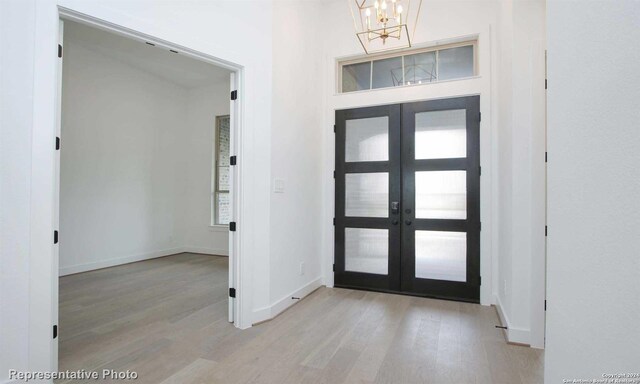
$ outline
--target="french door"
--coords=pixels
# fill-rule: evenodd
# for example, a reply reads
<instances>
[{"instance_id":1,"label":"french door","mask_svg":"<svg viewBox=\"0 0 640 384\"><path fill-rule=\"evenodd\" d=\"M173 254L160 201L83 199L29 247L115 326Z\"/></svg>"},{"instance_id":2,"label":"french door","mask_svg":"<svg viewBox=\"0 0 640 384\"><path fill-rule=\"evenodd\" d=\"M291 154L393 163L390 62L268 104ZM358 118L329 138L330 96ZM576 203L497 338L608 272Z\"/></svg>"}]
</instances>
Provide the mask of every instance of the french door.
<instances>
[{"instance_id":1,"label":"french door","mask_svg":"<svg viewBox=\"0 0 640 384\"><path fill-rule=\"evenodd\" d=\"M480 177L479 154L479 96L456 98L336 111L335 238L334 286L394 292L475 302L479 301L480 273L480 220L479 195Z\"/></svg>"}]
</instances>

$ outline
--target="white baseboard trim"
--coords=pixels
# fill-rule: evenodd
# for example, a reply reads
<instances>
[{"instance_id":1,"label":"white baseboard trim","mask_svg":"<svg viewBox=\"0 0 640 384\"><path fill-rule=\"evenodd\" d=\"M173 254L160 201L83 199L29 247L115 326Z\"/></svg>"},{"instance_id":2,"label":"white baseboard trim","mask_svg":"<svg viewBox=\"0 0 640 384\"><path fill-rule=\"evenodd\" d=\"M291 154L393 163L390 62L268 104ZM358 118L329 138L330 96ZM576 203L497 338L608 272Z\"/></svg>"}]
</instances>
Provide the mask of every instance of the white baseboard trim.
<instances>
[{"instance_id":1,"label":"white baseboard trim","mask_svg":"<svg viewBox=\"0 0 640 384\"><path fill-rule=\"evenodd\" d=\"M253 311L251 325L255 325L262 322L267 321L272 319L271 314L271 306L267 306Z\"/></svg>"},{"instance_id":2,"label":"white baseboard trim","mask_svg":"<svg viewBox=\"0 0 640 384\"><path fill-rule=\"evenodd\" d=\"M297 303L300 300L293 300L292 297L296 297L302 299L317 289L322 286L322 277L320 276L300 288L281 298L270 306L261 308L253 311L253 317L252 324L254 324L275 318L277 316L291 306Z\"/></svg>"},{"instance_id":3,"label":"white baseboard trim","mask_svg":"<svg viewBox=\"0 0 640 384\"><path fill-rule=\"evenodd\" d=\"M59 276L64 276L99 269L146 260L182 253L195 253L208 255L223 256L228 257L228 250L218 249L214 249L199 247L186 246L184 247L178 247L133 255L89 263L75 265L59 268Z\"/></svg>"},{"instance_id":4,"label":"white baseboard trim","mask_svg":"<svg viewBox=\"0 0 640 384\"><path fill-rule=\"evenodd\" d=\"M203 254L209 255L222 256L229 256L229 254L228 250L222 249L216 249L200 247L188 246L184 246L182 252L183 252Z\"/></svg>"},{"instance_id":5,"label":"white baseboard trim","mask_svg":"<svg viewBox=\"0 0 640 384\"><path fill-rule=\"evenodd\" d=\"M506 314L503 310L502 304L498 295L494 295L494 300L495 306L502 325L508 327L505 331L505 335L508 342L521 344L530 345L530 330L528 329L513 327L510 322Z\"/></svg>"},{"instance_id":6,"label":"white baseboard trim","mask_svg":"<svg viewBox=\"0 0 640 384\"><path fill-rule=\"evenodd\" d=\"M174 248L144 253L111 259L88 263L64 267L60 267L59 272L59 276L63 276L99 269L145 260L162 257L184 252L184 248L178 247L179 248Z\"/></svg>"}]
</instances>

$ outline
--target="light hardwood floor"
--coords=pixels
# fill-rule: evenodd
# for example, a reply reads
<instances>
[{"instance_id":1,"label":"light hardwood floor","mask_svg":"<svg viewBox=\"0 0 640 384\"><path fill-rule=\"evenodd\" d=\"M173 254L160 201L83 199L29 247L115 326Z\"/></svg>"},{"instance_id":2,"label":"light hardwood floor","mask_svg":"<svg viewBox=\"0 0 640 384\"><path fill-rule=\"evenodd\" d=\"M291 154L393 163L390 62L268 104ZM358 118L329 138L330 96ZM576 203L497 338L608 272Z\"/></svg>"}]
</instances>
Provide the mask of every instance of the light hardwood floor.
<instances>
[{"instance_id":1,"label":"light hardwood floor","mask_svg":"<svg viewBox=\"0 0 640 384\"><path fill-rule=\"evenodd\" d=\"M227 258L192 254L172 256L63 277L60 281L60 321L59 370L132 370L138 373L137 383L279 383L542 383L542 351L506 344L500 330L493 328L498 321L494 308L471 304L343 289L321 288L271 321L240 331L227 322Z\"/></svg>"}]
</instances>

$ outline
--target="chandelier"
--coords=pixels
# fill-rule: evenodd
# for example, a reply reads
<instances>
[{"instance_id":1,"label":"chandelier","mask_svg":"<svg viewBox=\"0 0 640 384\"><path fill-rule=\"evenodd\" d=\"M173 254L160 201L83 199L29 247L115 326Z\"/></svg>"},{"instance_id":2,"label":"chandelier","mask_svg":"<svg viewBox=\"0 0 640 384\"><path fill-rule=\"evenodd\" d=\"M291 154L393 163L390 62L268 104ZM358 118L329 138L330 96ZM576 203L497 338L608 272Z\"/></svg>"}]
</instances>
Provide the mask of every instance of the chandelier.
<instances>
[{"instance_id":1,"label":"chandelier","mask_svg":"<svg viewBox=\"0 0 640 384\"><path fill-rule=\"evenodd\" d=\"M351 10L357 37L363 48L367 54L411 47L411 41L414 35L422 0L348 0ZM413 22L411 33L407 21Z\"/></svg>"}]
</instances>

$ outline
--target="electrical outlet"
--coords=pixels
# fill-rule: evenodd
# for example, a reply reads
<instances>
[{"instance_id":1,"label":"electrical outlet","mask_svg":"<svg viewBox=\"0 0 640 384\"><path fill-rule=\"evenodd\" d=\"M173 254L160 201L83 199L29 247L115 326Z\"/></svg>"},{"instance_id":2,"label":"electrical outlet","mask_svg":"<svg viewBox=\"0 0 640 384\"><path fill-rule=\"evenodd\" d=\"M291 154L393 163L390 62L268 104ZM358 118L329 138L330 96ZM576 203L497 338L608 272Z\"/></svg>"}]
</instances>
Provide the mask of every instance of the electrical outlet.
<instances>
[{"instance_id":1,"label":"electrical outlet","mask_svg":"<svg viewBox=\"0 0 640 384\"><path fill-rule=\"evenodd\" d=\"M304 275L305 273L305 264L304 262L300 262L300 272L299 270L300 275Z\"/></svg>"}]
</instances>

